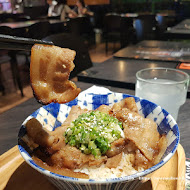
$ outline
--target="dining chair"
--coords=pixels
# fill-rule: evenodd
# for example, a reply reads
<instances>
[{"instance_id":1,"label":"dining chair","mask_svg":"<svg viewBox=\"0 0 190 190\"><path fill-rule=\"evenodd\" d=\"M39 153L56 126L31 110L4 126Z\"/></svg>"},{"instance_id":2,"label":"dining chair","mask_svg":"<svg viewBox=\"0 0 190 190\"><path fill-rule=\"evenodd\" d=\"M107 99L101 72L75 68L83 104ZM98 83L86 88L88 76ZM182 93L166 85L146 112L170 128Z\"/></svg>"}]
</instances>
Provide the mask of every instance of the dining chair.
<instances>
[{"instance_id":1,"label":"dining chair","mask_svg":"<svg viewBox=\"0 0 190 190\"><path fill-rule=\"evenodd\" d=\"M142 41L144 38L144 33L142 20L138 19L135 19L134 24L133 23L135 30L136 38L136 42Z\"/></svg>"},{"instance_id":2,"label":"dining chair","mask_svg":"<svg viewBox=\"0 0 190 190\"><path fill-rule=\"evenodd\" d=\"M141 24L142 32L142 36L140 36L144 39L142 40L152 40L156 38L157 30L157 25L156 16L153 14L144 14L140 15L136 18L140 20L139 24L140 23Z\"/></svg>"},{"instance_id":3,"label":"dining chair","mask_svg":"<svg viewBox=\"0 0 190 190\"><path fill-rule=\"evenodd\" d=\"M68 22L68 26L71 33L77 35L82 35L87 33L91 33L93 31L92 26L90 20L90 18L86 16L81 17L71 18Z\"/></svg>"},{"instance_id":4,"label":"dining chair","mask_svg":"<svg viewBox=\"0 0 190 190\"><path fill-rule=\"evenodd\" d=\"M1 54L1 50L0 53L0 92L2 92L2 95L5 95L5 88L3 84L3 77L1 68L1 64L6 63L4 62L9 62L10 60L11 59L7 56L2 56Z\"/></svg>"},{"instance_id":5,"label":"dining chair","mask_svg":"<svg viewBox=\"0 0 190 190\"><path fill-rule=\"evenodd\" d=\"M164 41L164 33L167 29L168 25L167 27L167 16L161 15L162 14L158 14L156 15L157 25L158 31L157 35L158 33L158 37L161 41L163 39Z\"/></svg>"},{"instance_id":6,"label":"dining chair","mask_svg":"<svg viewBox=\"0 0 190 190\"><path fill-rule=\"evenodd\" d=\"M48 4L41 6L37 5L39 6L32 6L34 5L30 6L24 6L24 11L23 9L24 15L25 15L29 16L32 20L36 20L40 18L41 17L47 16L48 14ZM31 4L35 1L30 1L30 5ZM36 1L39 2L46 2L44 1Z\"/></svg>"},{"instance_id":7,"label":"dining chair","mask_svg":"<svg viewBox=\"0 0 190 190\"><path fill-rule=\"evenodd\" d=\"M50 23L47 21L39 21L41 22L37 22L33 24L26 29L26 37L35 39L39 39L40 40L45 37L49 35L50 35Z\"/></svg>"},{"instance_id":8,"label":"dining chair","mask_svg":"<svg viewBox=\"0 0 190 190\"><path fill-rule=\"evenodd\" d=\"M113 13L109 13L105 15L104 20L104 24L103 35L105 39L105 47L106 55L108 52L108 44L109 42L114 43L114 51L115 49L115 43L119 41L120 43L120 47L121 45L121 16L119 14Z\"/></svg>"},{"instance_id":9,"label":"dining chair","mask_svg":"<svg viewBox=\"0 0 190 190\"><path fill-rule=\"evenodd\" d=\"M68 31L74 35L79 36L85 39L86 42L87 40L87 44L90 44L92 40L93 42L94 40L94 33L92 24L90 20L90 17L85 16L83 17L72 18L67 22L68 30Z\"/></svg>"},{"instance_id":10,"label":"dining chair","mask_svg":"<svg viewBox=\"0 0 190 190\"><path fill-rule=\"evenodd\" d=\"M15 87L17 87L17 85L19 89L22 97L24 96L23 91L22 83L21 82L20 75L18 67L17 56L16 58L17 53L16 51L6 50L4 50L0 48L0 91L2 91L2 94L5 95L5 88L2 82L2 74L3 74L1 70L1 65L5 63L10 63L11 69L13 80ZM14 33L12 29L6 26L1 26L0 29L0 34L10 35L14 35Z\"/></svg>"},{"instance_id":11,"label":"dining chair","mask_svg":"<svg viewBox=\"0 0 190 190\"><path fill-rule=\"evenodd\" d=\"M79 36L74 35L70 33L62 33L58 34L55 34L48 36L42 40L46 41L51 41L55 44L54 45L64 48L69 48L76 51L76 56L74 61L75 67L73 71L71 72L70 77L71 78L76 77L78 73L87 69L93 66L92 62L90 58L88 50L84 42L83 38L82 38Z\"/></svg>"},{"instance_id":12,"label":"dining chair","mask_svg":"<svg viewBox=\"0 0 190 190\"><path fill-rule=\"evenodd\" d=\"M3 84L3 77L1 69L1 64L8 62L10 62L10 58L7 54L7 51L1 50L0 51L0 90L4 96L5 94L5 88ZM4 34L8 35L12 34L12 29L9 27L5 26L1 26L0 29L0 34Z\"/></svg>"},{"instance_id":13,"label":"dining chair","mask_svg":"<svg viewBox=\"0 0 190 190\"><path fill-rule=\"evenodd\" d=\"M122 48L130 44L134 44L136 41L136 33L135 29L133 25L133 18L124 16L122 16L121 19L120 34L121 32L120 36L121 34L120 38L121 37L120 41L121 43L121 48Z\"/></svg>"}]
</instances>

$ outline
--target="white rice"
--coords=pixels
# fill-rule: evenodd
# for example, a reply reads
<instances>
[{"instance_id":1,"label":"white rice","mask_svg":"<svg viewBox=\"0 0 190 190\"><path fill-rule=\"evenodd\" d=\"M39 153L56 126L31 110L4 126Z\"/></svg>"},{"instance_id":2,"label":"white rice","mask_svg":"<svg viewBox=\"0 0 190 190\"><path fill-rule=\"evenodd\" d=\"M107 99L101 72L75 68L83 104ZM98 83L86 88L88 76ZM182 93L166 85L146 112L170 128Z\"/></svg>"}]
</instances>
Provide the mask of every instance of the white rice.
<instances>
[{"instance_id":1,"label":"white rice","mask_svg":"<svg viewBox=\"0 0 190 190\"><path fill-rule=\"evenodd\" d=\"M131 175L144 170L143 168L138 168L138 170L137 170L134 168L133 167L131 161L130 163L130 159L131 155L130 154L126 154L122 153L122 159L117 168L107 168L105 164L100 165L102 166L96 167L86 167L73 170L76 172L81 172L86 174L90 176L89 177L90 179L103 180L106 178L115 178L122 177L126 176Z\"/></svg>"}]
</instances>

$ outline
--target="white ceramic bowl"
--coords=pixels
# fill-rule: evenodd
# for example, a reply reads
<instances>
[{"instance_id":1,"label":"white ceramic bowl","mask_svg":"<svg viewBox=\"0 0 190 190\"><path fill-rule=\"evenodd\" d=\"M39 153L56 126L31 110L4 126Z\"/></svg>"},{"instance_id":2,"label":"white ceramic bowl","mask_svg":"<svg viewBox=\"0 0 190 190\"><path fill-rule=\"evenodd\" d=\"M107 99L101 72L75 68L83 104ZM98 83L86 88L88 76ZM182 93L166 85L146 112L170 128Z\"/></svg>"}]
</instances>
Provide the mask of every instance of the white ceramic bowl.
<instances>
[{"instance_id":1,"label":"white ceramic bowl","mask_svg":"<svg viewBox=\"0 0 190 190\"><path fill-rule=\"evenodd\" d=\"M166 111L159 106L149 101L133 96L134 97L138 107L140 114L155 121L158 125L157 129L160 134L166 134L168 142L167 148L163 157L161 161L156 165L144 171L128 176L117 178L111 178L103 180L85 179L81 179L64 176L53 173L38 166L32 159L29 153L26 148L19 143L19 150L21 154L27 163L32 167L41 173L48 177L49 180L56 185L59 189L70 190L79 190L83 189L88 190L96 190L113 189L121 189L119 190L133 189L134 190L140 183L139 177L140 178L158 169L166 163L174 154L177 148L179 141L179 133L178 126L172 116ZM52 103L46 106L41 107L27 118L23 123L19 132L19 142L21 137L26 133L25 126L26 121L33 117L34 117L40 121L47 130L53 130L61 125L61 124L65 119L68 115L70 110L73 105L78 105L82 107L82 108L95 109L103 104L112 105L116 102L121 100L127 97L131 97L131 95L124 94L118 93L109 93L101 95L90 93L79 95L76 99L66 104Z\"/></svg>"}]
</instances>

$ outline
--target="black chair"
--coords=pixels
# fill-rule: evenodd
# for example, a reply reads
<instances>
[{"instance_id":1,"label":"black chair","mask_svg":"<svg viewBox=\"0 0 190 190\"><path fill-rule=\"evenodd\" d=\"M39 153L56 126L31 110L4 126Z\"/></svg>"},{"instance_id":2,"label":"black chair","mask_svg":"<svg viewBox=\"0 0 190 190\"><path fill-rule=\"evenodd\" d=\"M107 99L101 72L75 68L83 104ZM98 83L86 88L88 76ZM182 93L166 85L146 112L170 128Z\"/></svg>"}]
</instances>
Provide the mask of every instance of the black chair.
<instances>
[{"instance_id":1,"label":"black chair","mask_svg":"<svg viewBox=\"0 0 190 190\"><path fill-rule=\"evenodd\" d=\"M8 50L1 50L0 48L0 92L1 90L4 96L5 92L5 89L3 84L2 83L2 79L1 64L3 64L9 62L10 62L11 68L13 79L13 80L15 87L19 86L18 87L21 93L21 96L24 96L23 91L22 85L19 72L17 60L16 53L18 52L14 51L10 51L12 50L6 51ZM6 26L1 26L0 29L0 34L13 35L14 35L12 29Z\"/></svg>"},{"instance_id":2,"label":"black chair","mask_svg":"<svg viewBox=\"0 0 190 190\"><path fill-rule=\"evenodd\" d=\"M10 57L8 55L8 51L0 50L0 90L4 96L5 94L5 88L3 84L3 80L1 68L1 64L8 62L10 62ZM9 27L5 26L1 26L0 29L0 34L11 35L12 33L12 29Z\"/></svg>"},{"instance_id":3,"label":"black chair","mask_svg":"<svg viewBox=\"0 0 190 190\"><path fill-rule=\"evenodd\" d=\"M144 14L146 15L139 15L137 19L139 19L141 24L142 24L142 40L152 40L156 38L157 32L157 25L156 16L153 14L146 14L148 15Z\"/></svg>"},{"instance_id":4,"label":"black chair","mask_svg":"<svg viewBox=\"0 0 190 190\"><path fill-rule=\"evenodd\" d=\"M5 94L5 88L3 84L3 80L1 68L1 64L6 62L10 62L10 58L8 57L3 57L1 54L1 50L0 53L0 93L1 91L4 96Z\"/></svg>"},{"instance_id":5,"label":"black chair","mask_svg":"<svg viewBox=\"0 0 190 190\"><path fill-rule=\"evenodd\" d=\"M136 41L136 33L135 29L133 25L133 18L129 17L122 16L121 19L120 34L120 36L121 40L120 38L121 48L122 48L130 44L134 44Z\"/></svg>"},{"instance_id":6,"label":"black chair","mask_svg":"<svg viewBox=\"0 0 190 190\"><path fill-rule=\"evenodd\" d=\"M55 44L54 45L64 48L68 48L76 51L76 56L74 61L75 67L73 71L71 73L70 78L77 76L77 74L84 70L88 69L88 68L92 67L92 63L86 46L83 39L78 36L68 33L59 33L61 34L57 34L51 35L43 39L43 40L47 41L51 41Z\"/></svg>"},{"instance_id":7,"label":"black chair","mask_svg":"<svg viewBox=\"0 0 190 190\"><path fill-rule=\"evenodd\" d=\"M50 35L50 23L47 21L43 21L35 23L28 27L26 33L26 37L35 39L39 39L40 40L45 37L49 35Z\"/></svg>"},{"instance_id":8,"label":"black chair","mask_svg":"<svg viewBox=\"0 0 190 190\"><path fill-rule=\"evenodd\" d=\"M46 16L48 13L48 5L43 6L45 5L41 6L24 6L24 15L26 15L30 17L30 18L34 20L34 19L38 19L43 16ZM40 2L46 2L44 1L37 1ZM32 3L34 1L31 1L31 5Z\"/></svg>"},{"instance_id":9,"label":"black chair","mask_svg":"<svg viewBox=\"0 0 190 190\"><path fill-rule=\"evenodd\" d=\"M165 16L161 14L157 14L156 18L157 22L157 30L158 28L157 33L158 34L157 37L159 40L164 40L164 36L165 38L164 33L166 31L168 26L167 25L167 16Z\"/></svg>"},{"instance_id":10,"label":"black chair","mask_svg":"<svg viewBox=\"0 0 190 190\"><path fill-rule=\"evenodd\" d=\"M79 36L85 39L88 43L89 45L93 40L94 42L94 33L92 24L90 20L90 17L79 17L75 18L71 18L68 22L67 21L68 31L74 35Z\"/></svg>"},{"instance_id":11,"label":"black chair","mask_svg":"<svg viewBox=\"0 0 190 190\"><path fill-rule=\"evenodd\" d=\"M104 26L103 33L105 40L105 50L107 55L108 51L108 43L110 42L114 43L114 49L115 47L115 42L119 41L120 43L120 47L121 45L121 16L117 14L112 14L114 13L105 15L104 20Z\"/></svg>"}]
</instances>

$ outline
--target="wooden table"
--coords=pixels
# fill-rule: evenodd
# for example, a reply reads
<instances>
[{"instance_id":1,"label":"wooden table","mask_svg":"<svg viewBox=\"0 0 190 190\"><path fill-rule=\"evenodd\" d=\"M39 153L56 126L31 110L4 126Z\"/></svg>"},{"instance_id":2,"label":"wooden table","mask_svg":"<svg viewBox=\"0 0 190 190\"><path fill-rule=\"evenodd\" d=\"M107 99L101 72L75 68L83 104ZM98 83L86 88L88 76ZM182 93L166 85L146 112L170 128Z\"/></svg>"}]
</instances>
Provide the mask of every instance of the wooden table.
<instances>
[{"instance_id":1,"label":"wooden table","mask_svg":"<svg viewBox=\"0 0 190 190\"><path fill-rule=\"evenodd\" d=\"M138 47L153 48L158 48L158 47L162 49L168 49L177 50L179 51L184 48L185 49L190 48L190 43L179 42L175 41L171 42L172 41L167 41L151 40L145 40L140 42L135 46Z\"/></svg>"},{"instance_id":2,"label":"wooden table","mask_svg":"<svg viewBox=\"0 0 190 190\"><path fill-rule=\"evenodd\" d=\"M6 26L11 28L14 29L26 28L38 22L43 21L49 21L50 24L57 24L64 23L63 21L55 19L51 19L49 20L34 20L28 21L18 22L2 23L1 22L0 26Z\"/></svg>"},{"instance_id":3,"label":"wooden table","mask_svg":"<svg viewBox=\"0 0 190 190\"><path fill-rule=\"evenodd\" d=\"M190 19L185 19L179 23L171 28L178 30L184 29L183 30L189 29L188 25L190 25Z\"/></svg>"},{"instance_id":4,"label":"wooden table","mask_svg":"<svg viewBox=\"0 0 190 190\"><path fill-rule=\"evenodd\" d=\"M133 46L129 46L120 50L114 54L114 57L120 58L135 59L151 60L158 61L167 61L176 63L177 62L190 62L190 43L179 42L163 41L155 41L149 40L151 41L145 41L141 42L138 44Z\"/></svg>"},{"instance_id":5,"label":"wooden table","mask_svg":"<svg viewBox=\"0 0 190 190\"><path fill-rule=\"evenodd\" d=\"M5 23L1 23L0 26L5 26L9 27L13 29L24 28L31 26L31 25L36 23L37 22L39 21L23 21L21 22L15 22Z\"/></svg>"},{"instance_id":6,"label":"wooden table","mask_svg":"<svg viewBox=\"0 0 190 190\"><path fill-rule=\"evenodd\" d=\"M33 98L0 115L1 128L0 139L0 154L5 153L0 156L0 190L7 189L5 190L10 190L14 188L16 190L34 189L45 190L54 190L56 189L44 176L37 172L26 164L21 156L18 151L17 145L17 135L22 122L26 119L25 118L41 106L34 98ZM147 189L148 190L162 190L163 188L167 190L184 190L184 181L179 181L175 180L171 181L169 179L167 182L161 178L164 177L184 177L185 171L185 156L183 148L179 146L177 151L170 161L156 172L153 173L150 177L155 177L149 181L148 181L141 186L139 190ZM190 155L190 140L188 136L189 130L188 126L190 121L189 112L190 100L188 100L181 109L178 122L181 134L181 142L186 152L187 156ZM134 95L134 90L129 90L105 86L111 90L117 92L126 93ZM77 86L84 90L92 86L92 84L77 82ZM153 180L159 178L157 177L161 177L159 180Z\"/></svg>"},{"instance_id":7,"label":"wooden table","mask_svg":"<svg viewBox=\"0 0 190 190\"><path fill-rule=\"evenodd\" d=\"M168 29L165 33L165 38L168 39L186 39L188 40L190 36L190 19L186 19L184 20L175 26L170 28L168 28Z\"/></svg>"},{"instance_id":8,"label":"wooden table","mask_svg":"<svg viewBox=\"0 0 190 190\"><path fill-rule=\"evenodd\" d=\"M36 23L41 22L48 21L50 23L50 27L49 29L51 34L60 33L66 31L67 31L67 22L62 21L58 19L38 19L40 20L35 20L19 22L6 23L2 23L1 22L0 27L2 26L6 26L9 27L13 29L15 37L16 36L24 36L28 28L32 25Z\"/></svg>"}]
</instances>

